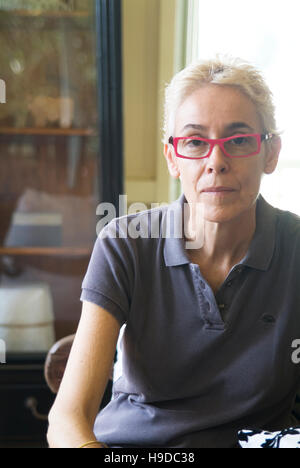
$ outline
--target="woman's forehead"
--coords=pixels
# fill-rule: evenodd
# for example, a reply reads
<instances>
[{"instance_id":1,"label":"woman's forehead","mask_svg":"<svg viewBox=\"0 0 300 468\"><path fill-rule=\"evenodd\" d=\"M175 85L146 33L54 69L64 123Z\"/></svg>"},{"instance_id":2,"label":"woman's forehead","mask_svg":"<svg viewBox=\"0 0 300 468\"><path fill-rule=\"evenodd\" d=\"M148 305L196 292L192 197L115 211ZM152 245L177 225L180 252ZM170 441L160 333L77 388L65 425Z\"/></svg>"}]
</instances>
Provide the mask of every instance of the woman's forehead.
<instances>
[{"instance_id":1,"label":"woman's forehead","mask_svg":"<svg viewBox=\"0 0 300 468\"><path fill-rule=\"evenodd\" d=\"M188 96L182 103L177 110L175 117L175 127L177 132L180 131L190 130L193 126L200 131L207 131L212 128L219 127L223 129L233 130L237 129L243 125L251 131L258 131L261 126L261 120L254 104L251 99L238 89L232 86L214 85L211 84L198 89Z\"/></svg>"}]
</instances>

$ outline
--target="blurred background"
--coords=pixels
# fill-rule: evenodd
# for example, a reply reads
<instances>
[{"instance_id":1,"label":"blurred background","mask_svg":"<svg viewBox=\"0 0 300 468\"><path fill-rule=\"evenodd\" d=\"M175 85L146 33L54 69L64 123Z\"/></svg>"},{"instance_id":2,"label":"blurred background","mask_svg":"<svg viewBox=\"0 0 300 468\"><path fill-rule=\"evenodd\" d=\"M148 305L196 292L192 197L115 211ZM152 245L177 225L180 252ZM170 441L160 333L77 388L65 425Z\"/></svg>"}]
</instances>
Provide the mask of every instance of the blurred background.
<instances>
[{"instance_id":1,"label":"blurred background","mask_svg":"<svg viewBox=\"0 0 300 468\"><path fill-rule=\"evenodd\" d=\"M263 178L262 193L267 201L276 206L300 214L300 166L296 140L300 99L297 47L299 36L297 1L254 0L246 6L237 0L109 0L0 0L0 79L5 81L6 103L0 103L0 361L7 364L0 364L0 445L45 445L46 415L53 399L44 379L44 366L47 353L56 340L75 332L81 312L81 285L96 237L97 207L101 202L111 202L118 209L119 194L127 194L127 207L136 202L150 208L153 203L168 203L178 198L181 192L180 184L169 176L163 153L162 136L164 88L174 74L196 59L226 53L246 59L260 68L274 95L278 125L282 133L283 147L277 172Z\"/></svg>"}]
</instances>

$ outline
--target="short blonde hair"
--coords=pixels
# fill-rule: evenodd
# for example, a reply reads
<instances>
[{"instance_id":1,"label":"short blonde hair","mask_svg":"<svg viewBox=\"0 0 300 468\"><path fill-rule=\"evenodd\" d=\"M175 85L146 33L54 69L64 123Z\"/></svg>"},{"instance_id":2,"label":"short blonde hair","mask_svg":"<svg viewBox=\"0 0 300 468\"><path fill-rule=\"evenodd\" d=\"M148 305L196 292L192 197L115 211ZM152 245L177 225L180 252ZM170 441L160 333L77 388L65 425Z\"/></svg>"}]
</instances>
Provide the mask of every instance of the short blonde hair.
<instances>
[{"instance_id":1,"label":"short blonde hair","mask_svg":"<svg viewBox=\"0 0 300 468\"><path fill-rule=\"evenodd\" d=\"M261 74L255 67L239 58L217 55L215 59L200 61L193 63L175 75L166 89L165 93L164 126L164 143L167 143L172 133L171 129L174 125L176 111L186 98L200 87L210 84L233 86L239 88L246 96L250 98L256 107L266 133L280 134L276 127L275 110L272 93Z\"/></svg>"}]
</instances>

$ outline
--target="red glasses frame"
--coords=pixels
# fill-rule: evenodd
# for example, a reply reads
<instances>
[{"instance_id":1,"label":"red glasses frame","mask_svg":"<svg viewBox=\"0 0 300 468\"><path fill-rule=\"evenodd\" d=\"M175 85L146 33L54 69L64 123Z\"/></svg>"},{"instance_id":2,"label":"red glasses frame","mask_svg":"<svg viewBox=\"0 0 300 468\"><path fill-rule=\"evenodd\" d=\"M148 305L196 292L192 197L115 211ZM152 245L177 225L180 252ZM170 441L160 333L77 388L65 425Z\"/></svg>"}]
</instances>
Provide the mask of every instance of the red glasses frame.
<instances>
[{"instance_id":1,"label":"red glasses frame","mask_svg":"<svg viewBox=\"0 0 300 468\"><path fill-rule=\"evenodd\" d=\"M269 133L267 134L239 134L224 138L218 139L209 139L198 137L170 137L169 142L174 148L176 156L180 158L187 159L196 159L194 160L209 158L212 152L215 145L218 144L221 149L226 156L230 158L236 158L249 157L255 155L259 153L261 149L261 143L271 139L273 135ZM255 137L257 141L258 147L257 151L246 155L240 156L232 156L226 151L224 147L224 143L233 139L240 137L248 137L250 136ZM177 149L179 140L186 140L190 139L202 141L209 143L210 147L208 154L206 156L194 158L185 156L179 154Z\"/></svg>"}]
</instances>

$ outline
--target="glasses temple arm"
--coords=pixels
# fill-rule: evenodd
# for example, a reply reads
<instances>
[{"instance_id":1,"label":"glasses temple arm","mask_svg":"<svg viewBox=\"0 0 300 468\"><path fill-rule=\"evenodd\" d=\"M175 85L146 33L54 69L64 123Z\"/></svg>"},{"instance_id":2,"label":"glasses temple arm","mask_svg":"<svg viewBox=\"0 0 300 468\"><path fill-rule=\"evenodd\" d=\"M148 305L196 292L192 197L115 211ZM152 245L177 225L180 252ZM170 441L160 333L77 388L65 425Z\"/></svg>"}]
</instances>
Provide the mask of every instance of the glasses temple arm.
<instances>
[{"instance_id":1,"label":"glasses temple arm","mask_svg":"<svg viewBox=\"0 0 300 468\"><path fill-rule=\"evenodd\" d=\"M274 135L272 133L268 133L266 134L261 134L261 141L266 141L271 140Z\"/></svg>"}]
</instances>

